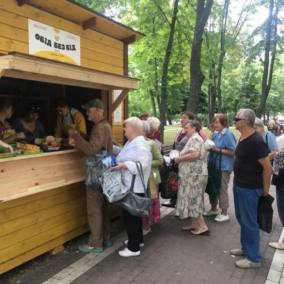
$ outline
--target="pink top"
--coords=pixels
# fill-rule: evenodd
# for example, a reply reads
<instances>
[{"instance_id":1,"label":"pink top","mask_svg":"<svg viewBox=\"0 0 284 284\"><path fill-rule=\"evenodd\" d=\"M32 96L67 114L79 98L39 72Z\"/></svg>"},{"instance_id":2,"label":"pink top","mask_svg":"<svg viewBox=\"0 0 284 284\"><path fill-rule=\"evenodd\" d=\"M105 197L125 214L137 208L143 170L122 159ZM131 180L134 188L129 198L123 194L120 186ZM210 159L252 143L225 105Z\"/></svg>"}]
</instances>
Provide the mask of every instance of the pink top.
<instances>
[{"instance_id":1,"label":"pink top","mask_svg":"<svg viewBox=\"0 0 284 284\"><path fill-rule=\"evenodd\" d=\"M199 132L199 133L205 143L206 139L207 140L206 134L201 128Z\"/></svg>"}]
</instances>

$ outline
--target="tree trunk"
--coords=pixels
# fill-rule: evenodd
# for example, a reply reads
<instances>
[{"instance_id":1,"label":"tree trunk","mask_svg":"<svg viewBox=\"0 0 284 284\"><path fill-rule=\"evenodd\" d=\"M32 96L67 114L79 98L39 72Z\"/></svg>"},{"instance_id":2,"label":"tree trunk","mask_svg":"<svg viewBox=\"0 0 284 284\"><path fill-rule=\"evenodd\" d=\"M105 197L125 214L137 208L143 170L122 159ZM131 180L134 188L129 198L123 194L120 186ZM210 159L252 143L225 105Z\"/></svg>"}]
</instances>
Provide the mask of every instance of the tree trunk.
<instances>
[{"instance_id":1,"label":"tree trunk","mask_svg":"<svg viewBox=\"0 0 284 284\"><path fill-rule=\"evenodd\" d=\"M218 112L221 113L222 111L222 92L221 88L222 76L223 63L226 52L225 48L226 36L226 31L228 15L228 11L230 2L230 0L225 0L223 12L222 22L221 33L221 44L220 49L221 47L218 65L218 78L217 87L218 107Z\"/></svg>"},{"instance_id":2,"label":"tree trunk","mask_svg":"<svg viewBox=\"0 0 284 284\"><path fill-rule=\"evenodd\" d=\"M273 16L274 0L270 0L269 15L267 22L266 34L265 49L264 69L263 73L262 82L262 91L260 104L257 109L256 112L256 116L260 118L262 115L265 107L266 101L270 91L272 80L273 70L276 52L277 38L277 27L278 23L277 19L278 15L278 8L277 6L276 11L274 17ZM273 17L274 19L273 41L273 45L271 46L272 31L273 21ZM271 62L270 59L270 53L272 54L271 57Z\"/></svg>"},{"instance_id":3,"label":"tree trunk","mask_svg":"<svg viewBox=\"0 0 284 284\"><path fill-rule=\"evenodd\" d=\"M175 0L174 3L174 7L172 19L170 26L170 32L164 60L162 73L161 86L161 94L160 115L160 119L161 123L159 129L163 138L164 135L164 127L166 124L167 102L167 98L168 76L168 70L170 59L172 48L175 30L175 26L177 18L179 0Z\"/></svg>"},{"instance_id":4,"label":"tree trunk","mask_svg":"<svg viewBox=\"0 0 284 284\"><path fill-rule=\"evenodd\" d=\"M211 68L209 76L211 83L210 82L209 87L208 94L209 92L208 101L208 122L210 123L212 120L215 113L216 97L216 82L215 67L215 63L216 62L212 61L211 66Z\"/></svg>"},{"instance_id":5,"label":"tree trunk","mask_svg":"<svg viewBox=\"0 0 284 284\"><path fill-rule=\"evenodd\" d=\"M200 66L201 60L202 38L205 26L209 17L213 3L213 0L207 0L205 6L205 0L197 0L197 11L196 16L195 31L194 36L191 53L190 66L190 85L189 96L187 104L187 109L193 113L197 114L199 101L199 96L201 89L202 84L205 78Z\"/></svg>"},{"instance_id":6,"label":"tree trunk","mask_svg":"<svg viewBox=\"0 0 284 284\"><path fill-rule=\"evenodd\" d=\"M152 107L153 113L152 113L154 117L157 117L156 106L155 100L155 96L153 90L151 90L149 91L150 95L151 103Z\"/></svg>"}]
</instances>

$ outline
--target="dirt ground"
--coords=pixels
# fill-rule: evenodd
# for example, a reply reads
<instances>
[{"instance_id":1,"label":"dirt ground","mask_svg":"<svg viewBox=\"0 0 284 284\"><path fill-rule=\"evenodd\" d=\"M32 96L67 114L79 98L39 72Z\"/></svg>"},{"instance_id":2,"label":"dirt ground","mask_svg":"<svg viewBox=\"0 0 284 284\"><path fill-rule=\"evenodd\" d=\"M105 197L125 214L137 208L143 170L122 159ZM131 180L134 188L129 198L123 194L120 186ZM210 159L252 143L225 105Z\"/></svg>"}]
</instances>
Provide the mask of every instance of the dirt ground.
<instances>
[{"instance_id":1,"label":"dirt ground","mask_svg":"<svg viewBox=\"0 0 284 284\"><path fill-rule=\"evenodd\" d=\"M81 244L86 243L88 239L89 233L86 233L64 244L65 249L60 253L54 256L49 252L44 254L5 273L0 276L0 284L39 284L44 282L60 271L84 256L86 255L78 251L78 245ZM123 231L124 227L123 226L122 218L119 217L111 221L111 238L115 237L118 234Z\"/></svg>"}]
</instances>

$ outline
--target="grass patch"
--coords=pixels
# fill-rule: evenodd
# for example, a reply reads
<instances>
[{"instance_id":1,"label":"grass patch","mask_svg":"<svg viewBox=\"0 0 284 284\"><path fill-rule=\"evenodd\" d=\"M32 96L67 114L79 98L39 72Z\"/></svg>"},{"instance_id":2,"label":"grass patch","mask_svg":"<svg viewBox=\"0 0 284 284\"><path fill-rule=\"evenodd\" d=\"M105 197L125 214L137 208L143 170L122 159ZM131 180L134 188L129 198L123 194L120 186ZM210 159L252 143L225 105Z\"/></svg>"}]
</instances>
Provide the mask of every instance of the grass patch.
<instances>
[{"instance_id":1,"label":"grass patch","mask_svg":"<svg viewBox=\"0 0 284 284\"><path fill-rule=\"evenodd\" d=\"M173 143L174 140L177 133L180 128L181 130L181 124L175 124L173 125L169 125L165 126L164 135L164 143ZM240 132L234 128L236 127L234 126L233 126L229 128L230 130L234 135L236 139L236 141L239 141L240 136ZM203 129L207 136L208 138L209 136L209 131L205 126Z\"/></svg>"}]
</instances>

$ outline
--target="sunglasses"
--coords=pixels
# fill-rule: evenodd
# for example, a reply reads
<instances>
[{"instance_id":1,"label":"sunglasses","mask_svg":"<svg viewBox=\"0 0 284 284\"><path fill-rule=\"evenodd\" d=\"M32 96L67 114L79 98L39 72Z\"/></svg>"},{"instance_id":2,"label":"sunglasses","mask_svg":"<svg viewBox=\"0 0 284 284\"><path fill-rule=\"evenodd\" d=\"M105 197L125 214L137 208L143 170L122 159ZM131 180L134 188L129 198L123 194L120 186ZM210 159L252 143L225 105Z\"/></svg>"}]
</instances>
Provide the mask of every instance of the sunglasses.
<instances>
[{"instance_id":1,"label":"sunglasses","mask_svg":"<svg viewBox=\"0 0 284 284\"><path fill-rule=\"evenodd\" d=\"M236 117L235 116L234 121L237 122L241 120L246 120L242 118L238 118Z\"/></svg>"}]
</instances>

